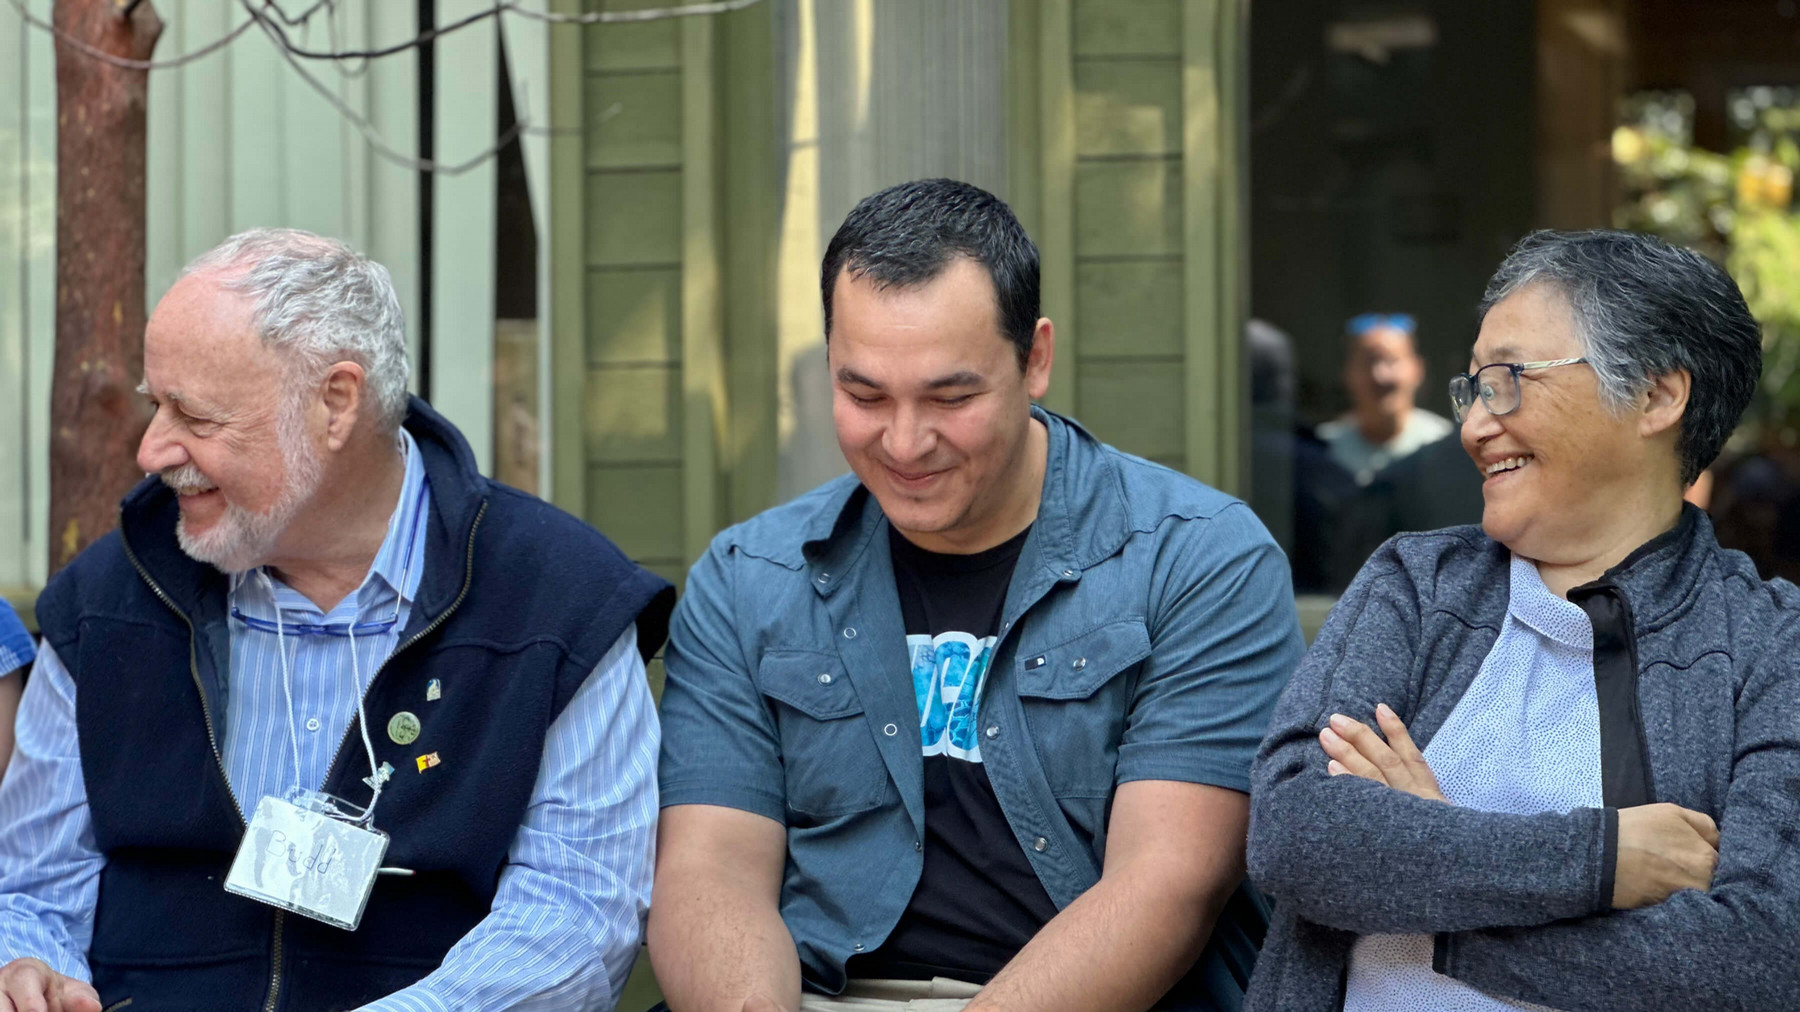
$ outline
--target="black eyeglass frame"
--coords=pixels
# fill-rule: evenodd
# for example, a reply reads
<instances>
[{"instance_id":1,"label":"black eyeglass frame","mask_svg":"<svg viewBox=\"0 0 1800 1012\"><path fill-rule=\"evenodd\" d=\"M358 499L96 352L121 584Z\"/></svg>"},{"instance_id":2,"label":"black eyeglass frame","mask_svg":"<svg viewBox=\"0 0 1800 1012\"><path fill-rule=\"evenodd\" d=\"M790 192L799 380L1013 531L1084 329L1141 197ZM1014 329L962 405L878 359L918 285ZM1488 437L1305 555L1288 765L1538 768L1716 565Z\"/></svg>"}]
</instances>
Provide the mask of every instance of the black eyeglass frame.
<instances>
[{"instance_id":1,"label":"black eyeglass frame","mask_svg":"<svg viewBox=\"0 0 1800 1012\"><path fill-rule=\"evenodd\" d=\"M1496 362L1480 367L1473 373L1458 374L1450 380L1448 391L1455 420L1460 425L1478 398L1491 413L1497 416L1504 416L1516 411L1523 401L1523 388L1518 381L1523 372L1590 362L1585 356L1561 359L1518 363ZM1504 411L1494 411L1491 405L1492 396L1481 393L1480 373L1495 368L1507 369L1511 374L1514 388L1518 391L1518 402ZM1467 391L1467 396L1459 396L1459 390Z\"/></svg>"}]
</instances>

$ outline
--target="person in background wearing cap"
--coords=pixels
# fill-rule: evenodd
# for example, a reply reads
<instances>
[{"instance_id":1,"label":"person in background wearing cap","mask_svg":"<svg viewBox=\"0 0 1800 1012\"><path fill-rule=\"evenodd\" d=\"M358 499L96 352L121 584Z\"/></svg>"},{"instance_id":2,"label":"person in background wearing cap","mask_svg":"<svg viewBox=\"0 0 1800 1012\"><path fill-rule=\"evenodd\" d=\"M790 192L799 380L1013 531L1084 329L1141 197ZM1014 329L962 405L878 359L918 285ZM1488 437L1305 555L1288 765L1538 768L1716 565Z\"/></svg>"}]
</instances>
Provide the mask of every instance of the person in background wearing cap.
<instances>
[{"instance_id":1,"label":"person in background wearing cap","mask_svg":"<svg viewBox=\"0 0 1800 1012\"><path fill-rule=\"evenodd\" d=\"M1408 314L1364 313L1346 321L1344 382L1353 403L1348 414L1318 426L1317 435L1327 446L1333 459L1353 475L1359 486L1367 486L1384 467L1455 431L1450 420L1415 405L1415 398L1425 376L1425 363L1415 344L1416 321Z\"/></svg>"}]
</instances>

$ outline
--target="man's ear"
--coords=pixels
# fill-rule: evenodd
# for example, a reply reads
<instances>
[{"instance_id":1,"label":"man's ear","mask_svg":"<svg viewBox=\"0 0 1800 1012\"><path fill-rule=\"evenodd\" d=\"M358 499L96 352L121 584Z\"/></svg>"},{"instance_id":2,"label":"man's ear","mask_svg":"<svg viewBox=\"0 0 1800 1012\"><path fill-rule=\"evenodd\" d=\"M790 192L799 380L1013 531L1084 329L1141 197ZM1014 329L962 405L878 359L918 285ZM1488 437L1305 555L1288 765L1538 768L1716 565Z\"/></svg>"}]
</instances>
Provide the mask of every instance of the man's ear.
<instances>
[{"instance_id":1,"label":"man's ear","mask_svg":"<svg viewBox=\"0 0 1800 1012\"><path fill-rule=\"evenodd\" d=\"M1054 326L1049 318L1039 318L1034 328L1032 347L1025 364L1025 378L1028 394L1034 400L1040 400L1048 391L1050 375L1054 360L1055 344Z\"/></svg>"},{"instance_id":2,"label":"man's ear","mask_svg":"<svg viewBox=\"0 0 1800 1012\"><path fill-rule=\"evenodd\" d=\"M1691 375L1687 369L1678 369L1672 372L1653 378L1650 386L1643 396L1639 426L1640 436L1651 437L1678 427L1685 414L1691 390Z\"/></svg>"},{"instance_id":3,"label":"man's ear","mask_svg":"<svg viewBox=\"0 0 1800 1012\"><path fill-rule=\"evenodd\" d=\"M334 451L342 449L372 405L367 396L366 375L361 365L351 361L340 361L329 367L324 378L322 400L327 412L326 440L328 448Z\"/></svg>"}]
</instances>

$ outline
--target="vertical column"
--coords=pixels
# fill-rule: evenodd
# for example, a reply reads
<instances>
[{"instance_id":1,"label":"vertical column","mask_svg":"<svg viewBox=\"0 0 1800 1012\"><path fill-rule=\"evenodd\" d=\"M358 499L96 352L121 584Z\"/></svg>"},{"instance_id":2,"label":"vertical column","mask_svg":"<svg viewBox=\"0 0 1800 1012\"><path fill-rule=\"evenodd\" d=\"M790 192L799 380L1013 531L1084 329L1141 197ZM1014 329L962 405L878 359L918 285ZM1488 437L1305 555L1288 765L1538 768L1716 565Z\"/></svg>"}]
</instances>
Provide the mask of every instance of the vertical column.
<instances>
[{"instance_id":1,"label":"vertical column","mask_svg":"<svg viewBox=\"0 0 1800 1012\"><path fill-rule=\"evenodd\" d=\"M554 131L549 140L549 205L556 213L546 215L539 241L548 248L548 302L540 311L547 314L552 335L548 443L542 451L551 462L551 477L546 487L554 504L577 516L586 516L587 459L583 425L586 390L586 232L584 118L584 42L582 32L562 28L549 35L550 86L546 111ZM560 13L580 13L579 0L552 0L550 10Z\"/></svg>"},{"instance_id":2,"label":"vertical column","mask_svg":"<svg viewBox=\"0 0 1800 1012\"><path fill-rule=\"evenodd\" d=\"M723 324L715 167L716 163L714 25L710 17L687 18L682 25L682 279L681 284L683 532L684 560L690 563L702 555L719 524L719 427L725 415L722 363Z\"/></svg>"},{"instance_id":3,"label":"vertical column","mask_svg":"<svg viewBox=\"0 0 1800 1012\"><path fill-rule=\"evenodd\" d=\"M1240 165L1244 155L1241 135L1243 17L1242 0L1185 0L1183 12L1183 199L1187 469L1190 473L1228 492L1243 489L1244 377L1241 351L1244 255L1241 243Z\"/></svg>"},{"instance_id":4,"label":"vertical column","mask_svg":"<svg viewBox=\"0 0 1800 1012\"><path fill-rule=\"evenodd\" d=\"M492 158L455 174L440 172L435 176L433 281L432 286L433 356L431 402L464 433L484 474L491 471L494 316L494 273L496 177ZM496 62L498 45L494 18L490 18L438 38L434 74L437 160L446 166L466 161L494 146L497 130ZM446 25L492 5L479 0L438 0L438 23Z\"/></svg>"},{"instance_id":5,"label":"vertical column","mask_svg":"<svg viewBox=\"0 0 1800 1012\"><path fill-rule=\"evenodd\" d=\"M1077 339L1075 309L1075 176L1076 150L1071 0L1044 0L1040 6L1038 67L1042 187L1040 236L1042 312L1055 323L1057 357L1046 402L1053 409L1070 413L1076 409Z\"/></svg>"}]
</instances>

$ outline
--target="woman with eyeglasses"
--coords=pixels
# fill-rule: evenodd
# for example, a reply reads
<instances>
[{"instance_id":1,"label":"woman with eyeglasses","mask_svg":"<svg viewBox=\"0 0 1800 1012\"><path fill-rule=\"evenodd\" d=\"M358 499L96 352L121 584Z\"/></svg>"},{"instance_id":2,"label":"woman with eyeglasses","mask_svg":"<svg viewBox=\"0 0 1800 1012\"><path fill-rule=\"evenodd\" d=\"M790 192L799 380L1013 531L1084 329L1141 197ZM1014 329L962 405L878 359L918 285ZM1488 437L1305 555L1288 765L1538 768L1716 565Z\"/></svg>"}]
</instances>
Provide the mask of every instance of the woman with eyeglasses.
<instances>
[{"instance_id":1,"label":"woman with eyeglasses","mask_svg":"<svg viewBox=\"0 0 1800 1012\"><path fill-rule=\"evenodd\" d=\"M1751 397L1761 370L1760 332L1731 278L1705 258L1644 235L1601 231L1531 234L1512 251L1489 283L1468 371L1450 385L1463 447L1484 476L1482 525L1391 538L1363 567L1290 682L1255 763L1248 862L1277 908L1247 1003L1252 1010L1708 1009L1800 1008L1800 592L1784 581L1761 582L1747 557L1719 548L1706 515L1683 502L1683 490L1715 458Z\"/></svg>"}]
</instances>

